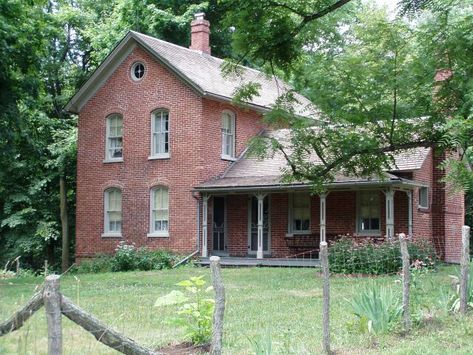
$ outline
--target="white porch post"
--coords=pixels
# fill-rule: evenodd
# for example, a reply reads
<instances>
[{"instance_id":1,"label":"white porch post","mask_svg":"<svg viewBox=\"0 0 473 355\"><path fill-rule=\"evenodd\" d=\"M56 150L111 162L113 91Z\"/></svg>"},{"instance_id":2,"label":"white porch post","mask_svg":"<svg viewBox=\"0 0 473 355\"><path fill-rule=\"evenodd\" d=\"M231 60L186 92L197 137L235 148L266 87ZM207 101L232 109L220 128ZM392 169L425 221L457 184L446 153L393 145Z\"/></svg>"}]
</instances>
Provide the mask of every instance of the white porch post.
<instances>
[{"instance_id":1,"label":"white porch post","mask_svg":"<svg viewBox=\"0 0 473 355\"><path fill-rule=\"evenodd\" d=\"M412 237L413 231L413 205L412 207L413 201L413 192L414 191L410 190L405 193L407 193L408 201L408 236L411 237Z\"/></svg>"},{"instance_id":2,"label":"white porch post","mask_svg":"<svg viewBox=\"0 0 473 355\"><path fill-rule=\"evenodd\" d=\"M208 201L210 197L209 195L203 195L203 199L202 218L202 245L201 256L205 258L208 257L208 245L207 241L208 237Z\"/></svg>"},{"instance_id":3,"label":"white porch post","mask_svg":"<svg viewBox=\"0 0 473 355\"><path fill-rule=\"evenodd\" d=\"M323 193L319 195L320 203L320 242L326 242L326 200L327 194Z\"/></svg>"},{"instance_id":4,"label":"white porch post","mask_svg":"<svg viewBox=\"0 0 473 355\"><path fill-rule=\"evenodd\" d=\"M385 193L386 199L386 235L389 239L394 237L394 191L392 188L388 188Z\"/></svg>"},{"instance_id":5,"label":"white porch post","mask_svg":"<svg viewBox=\"0 0 473 355\"><path fill-rule=\"evenodd\" d=\"M258 202L257 206L258 206L258 218L257 243L257 259L261 259L264 257L263 252L263 238L264 208L264 199L266 195L259 193L261 194L256 194L256 195Z\"/></svg>"}]
</instances>

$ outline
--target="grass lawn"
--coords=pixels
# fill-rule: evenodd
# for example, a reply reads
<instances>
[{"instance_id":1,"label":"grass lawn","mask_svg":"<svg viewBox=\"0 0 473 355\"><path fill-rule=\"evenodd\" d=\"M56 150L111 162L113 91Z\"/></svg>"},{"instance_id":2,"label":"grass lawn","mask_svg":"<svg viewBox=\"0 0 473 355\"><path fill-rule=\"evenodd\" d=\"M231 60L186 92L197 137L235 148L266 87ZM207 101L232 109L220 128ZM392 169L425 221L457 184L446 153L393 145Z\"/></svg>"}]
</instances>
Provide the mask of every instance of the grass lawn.
<instances>
[{"instance_id":1,"label":"grass lawn","mask_svg":"<svg viewBox=\"0 0 473 355\"><path fill-rule=\"evenodd\" d=\"M321 280L312 269L268 268L223 269L223 276L226 284L227 304L225 320L224 354L254 354L252 342L265 343L270 336L273 354L317 354L321 352ZM375 283L383 287L401 288L396 276L369 278L348 278L337 276L332 278L331 330L332 348L339 354L471 354L473 350L473 318L448 315L440 300L450 286L449 274L455 273L456 268L450 266L421 277L416 283L413 296L416 303L424 305L425 320L406 336L398 330L378 337L357 332L349 325L355 320L347 301L367 284ZM173 316L173 307L158 309L153 307L156 298L176 288L174 284L193 275L209 275L209 269L204 268L184 267L179 269L154 272L140 272L68 275L62 278L62 292L82 307L113 327L141 343L153 348L184 341L183 330L168 322ZM22 329L0 338L0 354L45 354L47 349L46 324L43 307ZM30 297L42 278L26 278L0 280L0 321L4 320ZM115 352L95 341L94 337L63 317L64 354L110 354Z\"/></svg>"}]
</instances>

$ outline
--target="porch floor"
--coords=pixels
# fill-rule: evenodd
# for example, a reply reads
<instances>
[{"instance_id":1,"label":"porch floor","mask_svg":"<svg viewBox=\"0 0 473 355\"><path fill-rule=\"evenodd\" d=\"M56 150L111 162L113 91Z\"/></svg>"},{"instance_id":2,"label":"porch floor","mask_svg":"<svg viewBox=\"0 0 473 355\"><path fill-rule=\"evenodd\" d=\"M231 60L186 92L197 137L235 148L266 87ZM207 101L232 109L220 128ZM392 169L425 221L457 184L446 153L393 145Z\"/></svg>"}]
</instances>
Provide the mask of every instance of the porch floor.
<instances>
[{"instance_id":1,"label":"porch floor","mask_svg":"<svg viewBox=\"0 0 473 355\"><path fill-rule=\"evenodd\" d=\"M312 259L308 258L304 259L300 258L266 258L260 259L248 257L221 257L221 266L232 266L237 267L241 266L276 267L319 267L320 263L318 259ZM203 266L208 266L210 262L209 258L200 258L197 263Z\"/></svg>"}]
</instances>

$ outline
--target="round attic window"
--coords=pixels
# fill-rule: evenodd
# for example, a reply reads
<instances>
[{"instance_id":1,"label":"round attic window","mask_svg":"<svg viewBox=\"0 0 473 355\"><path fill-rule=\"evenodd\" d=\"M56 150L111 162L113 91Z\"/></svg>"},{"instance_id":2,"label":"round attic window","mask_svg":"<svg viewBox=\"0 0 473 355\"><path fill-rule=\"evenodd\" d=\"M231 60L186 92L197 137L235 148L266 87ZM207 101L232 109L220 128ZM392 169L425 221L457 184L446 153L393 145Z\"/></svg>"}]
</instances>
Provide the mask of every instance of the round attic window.
<instances>
[{"instance_id":1,"label":"round attic window","mask_svg":"<svg viewBox=\"0 0 473 355\"><path fill-rule=\"evenodd\" d=\"M144 64L140 62L137 62L133 64L131 70L131 75L133 80L137 81L141 80L144 76L145 72L145 68Z\"/></svg>"}]
</instances>

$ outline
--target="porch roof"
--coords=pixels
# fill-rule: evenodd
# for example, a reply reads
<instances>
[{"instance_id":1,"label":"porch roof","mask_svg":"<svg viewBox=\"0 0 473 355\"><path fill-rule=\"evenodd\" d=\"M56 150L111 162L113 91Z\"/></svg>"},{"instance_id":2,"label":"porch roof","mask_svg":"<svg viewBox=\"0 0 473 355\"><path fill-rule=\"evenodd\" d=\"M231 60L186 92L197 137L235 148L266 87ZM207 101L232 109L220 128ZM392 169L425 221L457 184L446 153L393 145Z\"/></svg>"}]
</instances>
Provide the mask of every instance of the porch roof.
<instances>
[{"instance_id":1,"label":"porch roof","mask_svg":"<svg viewBox=\"0 0 473 355\"><path fill-rule=\"evenodd\" d=\"M275 176L258 176L236 177L225 177L205 182L194 188L194 191L211 193L226 192L249 192L263 190L276 191L281 192L295 190L310 190L311 186L310 182L302 182L284 183L280 181L281 175ZM389 173L385 173L385 178L376 177L363 179L363 178L340 176L336 178L334 182L326 185L327 190L338 190L387 187L388 186L403 189L411 189L421 186L425 186L425 184L411 180L399 177Z\"/></svg>"},{"instance_id":2,"label":"porch roof","mask_svg":"<svg viewBox=\"0 0 473 355\"><path fill-rule=\"evenodd\" d=\"M288 168L286 160L282 153L276 152L270 157L262 159L250 156L244 152L235 162L231 164L222 176L209 180L195 187L194 191L208 192L215 191L227 192L263 190L279 190L310 189L311 184L307 181L288 183L281 182L283 171ZM426 186L425 184L396 176L395 173L410 172L420 169L430 152L430 148L420 147L412 149L399 151L393 154L394 159L392 168L381 177L358 178L340 175L335 177L335 181L327 185L327 189L340 189L369 187L396 186L406 189L411 189L418 186ZM264 134L274 138L291 150L289 128L264 132ZM323 164L318 156L312 156L308 158L315 164Z\"/></svg>"}]
</instances>

